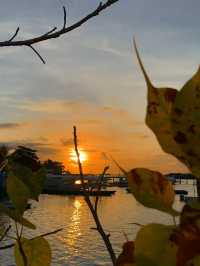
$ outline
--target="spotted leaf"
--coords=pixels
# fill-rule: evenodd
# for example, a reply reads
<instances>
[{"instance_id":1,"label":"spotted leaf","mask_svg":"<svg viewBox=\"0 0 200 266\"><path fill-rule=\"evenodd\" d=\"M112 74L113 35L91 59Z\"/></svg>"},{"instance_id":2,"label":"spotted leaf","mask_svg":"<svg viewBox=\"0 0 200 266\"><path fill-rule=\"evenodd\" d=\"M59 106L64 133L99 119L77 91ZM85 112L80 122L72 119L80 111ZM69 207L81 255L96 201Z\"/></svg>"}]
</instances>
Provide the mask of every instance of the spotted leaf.
<instances>
[{"instance_id":1,"label":"spotted leaf","mask_svg":"<svg viewBox=\"0 0 200 266\"><path fill-rule=\"evenodd\" d=\"M173 105L171 117L173 133L173 137L176 142L181 148L183 154L183 158L187 165L195 176L200 176L200 68L195 75L186 83L178 94L175 100Z\"/></svg>"},{"instance_id":2,"label":"spotted leaf","mask_svg":"<svg viewBox=\"0 0 200 266\"><path fill-rule=\"evenodd\" d=\"M162 211L167 212L175 216L177 213L172 207L174 200L175 194L171 182L160 173L155 171L153 171L143 168L135 168L128 173L128 181L131 191L137 200L145 206L150 208L154 208Z\"/></svg>"},{"instance_id":3,"label":"spotted leaf","mask_svg":"<svg viewBox=\"0 0 200 266\"><path fill-rule=\"evenodd\" d=\"M135 49L138 60L142 71L144 75L148 90L147 105L146 119L146 123L151 130L152 130L156 137L163 150L168 153L172 154L178 158L183 162L185 162L183 154L181 149L178 143L174 140L172 127L171 120L171 116L172 108L178 93L178 91L174 89L170 88L157 88L153 85L148 76L145 70L137 49L136 44L135 45Z\"/></svg>"}]
</instances>

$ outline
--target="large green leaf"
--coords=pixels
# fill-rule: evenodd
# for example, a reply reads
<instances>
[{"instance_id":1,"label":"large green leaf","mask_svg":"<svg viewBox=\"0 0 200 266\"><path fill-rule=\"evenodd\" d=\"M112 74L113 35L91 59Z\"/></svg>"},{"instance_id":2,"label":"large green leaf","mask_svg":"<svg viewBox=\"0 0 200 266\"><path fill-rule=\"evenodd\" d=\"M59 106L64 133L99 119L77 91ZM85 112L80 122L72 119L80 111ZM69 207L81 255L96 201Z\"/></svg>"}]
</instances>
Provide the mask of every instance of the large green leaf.
<instances>
[{"instance_id":1,"label":"large green leaf","mask_svg":"<svg viewBox=\"0 0 200 266\"><path fill-rule=\"evenodd\" d=\"M135 255L136 265L139 266L176 266L176 253L177 249L176 245L171 242L170 239L171 234L174 227L172 226L167 226L159 224L150 224L143 227L138 233L135 242Z\"/></svg>"},{"instance_id":2,"label":"large green leaf","mask_svg":"<svg viewBox=\"0 0 200 266\"><path fill-rule=\"evenodd\" d=\"M131 191L137 200L145 206L150 208L154 208L162 211L167 212L173 215L177 215L176 211L171 208L173 204L175 195L171 182L160 173L155 171L153 171L143 168L135 168L128 173L128 181Z\"/></svg>"},{"instance_id":3,"label":"large green leaf","mask_svg":"<svg viewBox=\"0 0 200 266\"><path fill-rule=\"evenodd\" d=\"M48 241L46 240L42 237L37 237L31 240L23 238L20 240L21 246L21 247L23 251L21 252L20 246L18 242L16 242L14 251L15 255L16 266L24 266L23 258L21 253L23 252L27 260L27 266L50 266L51 262L51 250Z\"/></svg>"},{"instance_id":4,"label":"large green leaf","mask_svg":"<svg viewBox=\"0 0 200 266\"><path fill-rule=\"evenodd\" d=\"M21 213L17 210L13 209L10 209L6 207L1 203L0 204L0 212L5 214L13 220L22 225L27 227L31 229L35 229L36 228L35 225L34 225L29 221L23 217Z\"/></svg>"},{"instance_id":5,"label":"large green leaf","mask_svg":"<svg viewBox=\"0 0 200 266\"><path fill-rule=\"evenodd\" d=\"M27 186L18 178L11 172L10 172L7 178L6 183L6 187L8 195L10 199L16 208L20 213L23 213L26 209L28 200L30 197L30 192Z\"/></svg>"},{"instance_id":6,"label":"large green leaf","mask_svg":"<svg viewBox=\"0 0 200 266\"><path fill-rule=\"evenodd\" d=\"M15 175L23 181L28 187L30 191L30 195L31 199L33 199L38 200L38 196L41 194L46 176L46 173L44 169L42 168L37 171L38 172L33 172L28 168L23 166L16 163L12 163L11 166L12 164L11 168Z\"/></svg>"},{"instance_id":7,"label":"large green leaf","mask_svg":"<svg viewBox=\"0 0 200 266\"><path fill-rule=\"evenodd\" d=\"M157 88L153 86L145 70L138 52L137 48L135 43L135 49L138 60L142 71L144 75L148 90L147 112L146 113L146 123L148 126L154 133L159 143L164 151L173 155L183 162L185 162L184 155L183 157L182 151L178 143L174 140L172 127L171 120L171 116L172 108L178 93L178 91L174 89L170 88Z\"/></svg>"},{"instance_id":8,"label":"large green leaf","mask_svg":"<svg viewBox=\"0 0 200 266\"><path fill-rule=\"evenodd\" d=\"M173 133L173 136L176 142L181 148L183 152L183 158L186 162L188 167L189 167L195 176L200 176L200 68L195 75L186 83L178 94L173 105L171 117Z\"/></svg>"}]
</instances>

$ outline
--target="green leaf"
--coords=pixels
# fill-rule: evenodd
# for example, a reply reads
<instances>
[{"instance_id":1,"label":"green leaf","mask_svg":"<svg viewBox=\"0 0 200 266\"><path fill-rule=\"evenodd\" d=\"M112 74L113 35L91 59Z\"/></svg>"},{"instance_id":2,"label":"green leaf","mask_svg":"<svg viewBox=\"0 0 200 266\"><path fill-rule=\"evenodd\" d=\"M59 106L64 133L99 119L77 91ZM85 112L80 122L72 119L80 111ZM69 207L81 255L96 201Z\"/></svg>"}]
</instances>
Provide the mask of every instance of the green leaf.
<instances>
[{"instance_id":1,"label":"green leaf","mask_svg":"<svg viewBox=\"0 0 200 266\"><path fill-rule=\"evenodd\" d=\"M36 172L34 172L30 181L30 182L32 189L32 191L31 189L33 199L34 199L38 200L38 196L42 193L43 188L46 177L46 172L44 168L42 168Z\"/></svg>"},{"instance_id":2,"label":"green leaf","mask_svg":"<svg viewBox=\"0 0 200 266\"><path fill-rule=\"evenodd\" d=\"M23 238L20 240L21 246L22 249L27 260L27 266L50 266L51 262L51 250L48 241L46 240L42 237L37 237L31 240ZM20 251L20 246L18 242L16 242L14 252L15 256L16 266L24 266L23 259L23 258Z\"/></svg>"},{"instance_id":3,"label":"green leaf","mask_svg":"<svg viewBox=\"0 0 200 266\"><path fill-rule=\"evenodd\" d=\"M17 210L13 209L10 209L6 207L2 204L0 202L0 212L5 214L13 220L17 222L22 225L31 229L36 229L35 225L34 225L29 221L23 217L21 213Z\"/></svg>"},{"instance_id":4,"label":"green leaf","mask_svg":"<svg viewBox=\"0 0 200 266\"><path fill-rule=\"evenodd\" d=\"M167 226L159 224L150 224L143 227L138 233L135 242L135 255L136 265L139 266L176 266L176 253L177 249L175 244L173 244L170 240L171 233L174 228L173 226Z\"/></svg>"},{"instance_id":5,"label":"green leaf","mask_svg":"<svg viewBox=\"0 0 200 266\"><path fill-rule=\"evenodd\" d=\"M41 194L46 176L46 173L43 167L36 172L32 172L29 168L23 166L16 163L12 163L12 169L15 175L23 181L29 189L30 191L30 195L31 199L33 199L38 200L38 196Z\"/></svg>"},{"instance_id":6,"label":"green leaf","mask_svg":"<svg viewBox=\"0 0 200 266\"><path fill-rule=\"evenodd\" d=\"M147 108L146 117L146 123L148 126L154 133L159 143L164 151L171 154L175 156L185 164L185 161L182 150L178 143L174 140L172 127L171 120L171 116L172 108L178 93L178 91L174 89L170 88L157 88L153 86L145 70L139 55L139 53L135 43L135 49L138 60L142 71L144 75L148 90Z\"/></svg>"},{"instance_id":7,"label":"green leaf","mask_svg":"<svg viewBox=\"0 0 200 266\"><path fill-rule=\"evenodd\" d=\"M175 194L171 182L160 173L155 171L153 171L143 168L135 168L128 173L128 180L129 186L133 195L135 196L136 200L145 206L150 208L154 208L162 211L167 212L173 215L177 215L178 214L172 207L174 200Z\"/></svg>"},{"instance_id":8,"label":"green leaf","mask_svg":"<svg viewBox=\"0 0 200 266\"><path fill-rule=\"evenodd\" d=\"M16 208L21 213L23 213L25 210L27 206L28 199L30 198L30 192L26 185L18 178L11 172L10 172L7 178L6 185L7 192L10 199Z\"/></svg>"},{"instance_id":9,"label":"green leaf","mask_svg":"<svg viewBox=\"0 0 200 266\"><path fill-rule=\"evenodd\" d=\"M200 68L195 75L186 83L178 94L173 105L172 113L171 117L173 133L173 137L178 145L180 146L183 153L183 158L186 162L187 165L195 176L200 176L200 115Z\"/></svg>"}]
</instances>

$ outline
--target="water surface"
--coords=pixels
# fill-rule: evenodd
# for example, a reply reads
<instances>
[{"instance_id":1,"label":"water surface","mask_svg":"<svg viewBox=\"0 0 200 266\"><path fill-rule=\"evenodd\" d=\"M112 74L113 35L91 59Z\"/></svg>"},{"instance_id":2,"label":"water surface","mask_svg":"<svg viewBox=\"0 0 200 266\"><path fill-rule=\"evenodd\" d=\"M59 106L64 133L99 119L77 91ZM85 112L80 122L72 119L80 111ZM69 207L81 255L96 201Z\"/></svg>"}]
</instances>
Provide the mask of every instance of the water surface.
<instances>
[{"instance_id":1,"label":"water surface","mask_svg":"<svg viewBox=\"0 0 200 266\"><path fill-rule=\"evenodd\" d=\"M64 229L57 234L47 237L52 247L52 266L73 266L77 265L88 266L99 266L101 265L108 266L112 265L109 256L101 239L97 231L93 229L95 226L93 219L86 205L82 196L61 196L41 195L38 203L34 203L32 209L28 211L26 215L33 223L37 225L37 230L31 231L27 229L25 233L28 237L62 228ZM118 255L121 250L122 244L126 241L124 233L128 236L129 240L133 240L139 228L135 223L144 224L153 222L169 224L173 224L173 219L168 215L158 211L146 208L137 203L133 196L127 193L125 189L113 188L118 191L114 196L101 198L99 205L99 215L106 231L110 233L113 246ZM5 251L1 251L0 256L0 265L7 266L15 265L13 258L13 249ZM194 187L191 185L182 186L180 187L189 189L192 195ZM182 205L176 198L175 207L179 209ZM1 218L5 220L5 216Z\"/></svg>"}]
</instances>

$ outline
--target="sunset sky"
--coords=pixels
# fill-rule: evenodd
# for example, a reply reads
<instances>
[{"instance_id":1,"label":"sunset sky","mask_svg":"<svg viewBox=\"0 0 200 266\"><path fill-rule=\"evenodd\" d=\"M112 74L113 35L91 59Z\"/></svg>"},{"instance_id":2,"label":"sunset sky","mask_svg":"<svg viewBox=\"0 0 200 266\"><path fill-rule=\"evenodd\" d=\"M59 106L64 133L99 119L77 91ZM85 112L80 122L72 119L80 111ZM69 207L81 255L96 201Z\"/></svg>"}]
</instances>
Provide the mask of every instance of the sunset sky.
<instances>
[{"instance_id":1,"label":"sunset sky","mask_svg":"<svg viewBox=\"0 0 200 266\"><path fill-rule=\"evenodd\" d=\"M106 164L110 164L112 173L119 173L117 169L109 159L110 154L126 169L138 167L147 167L164 172L187 171L187 169L171 156L162 152L152 132L146 127L144 122L146 103L146 86L135 56L132 45L132 39L134 34L147 70L154 84L160 86L167 85L178 89L195 73L200 61L200 39L199 16L200 4L199 0L170 0L166 1L154 0L120 0L118 3L80 28L58 39L45 42L36 46L47 61L44 66L29 48L0 48L0 75L1 79L0 102L0 142L13 147L20 144L37 149L42 160L49 158L63 161L67 169L73 172L77 171L74 161L69 158L73 145L72 133L73 125L77 125L80 142L80 148L87 154L87 159L84 163L84 170L88 173L99 173ZM20 26L19 39L35 36L46 32L54 26L62 26L63 21L62 4L67 6L67 24L71 24L94 9L100 1L92 0L37 0L33 1L21 0L7 0L2 3L0 11L0 40L9 39L13 32Z\"/></svg>"}]
</instances>

